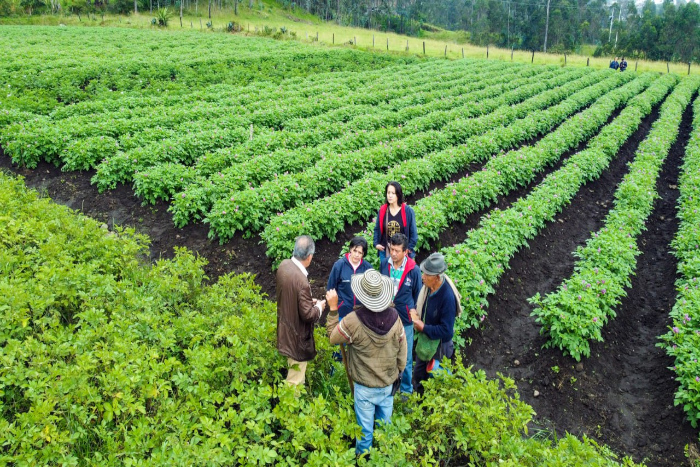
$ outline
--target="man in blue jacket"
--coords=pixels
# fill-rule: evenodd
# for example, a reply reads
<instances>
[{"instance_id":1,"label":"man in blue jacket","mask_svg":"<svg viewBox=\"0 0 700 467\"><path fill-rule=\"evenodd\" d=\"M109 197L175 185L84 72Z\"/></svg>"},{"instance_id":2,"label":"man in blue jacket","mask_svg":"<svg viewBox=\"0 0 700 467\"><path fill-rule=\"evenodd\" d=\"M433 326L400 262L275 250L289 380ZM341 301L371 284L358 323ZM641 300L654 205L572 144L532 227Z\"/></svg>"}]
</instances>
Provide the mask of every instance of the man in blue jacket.
<instances>
[{"instance_id":1,"label":"man in blue jacket","mask_svg":"<svg viewBox=\"0 0 700 467\"><path fill-rule=\"evenodd\" d=\"M414 329L411 317L411 312L415 313L418 295L422 286L421 273L414 260L408 256L408 238L403 234L399 233L392 236L389 241L389 256L380 263L380 272L391 278L394 286L394 295L393 302L404 327L408 351L406 366L401 380L400 391L409 394L413 392L412 378L413 350L413 341Z\"/></svg>"},{"instance_id":2,"label":"man in blue jacket","mask_svg":"<svg viewBox=\"0 0 700 467\"><path fill-rule=\"evenodd\" d=\"M436 363L443 359L450 359L454 352L453 338L455 321L457 313L458 303L454 285L445 274L447 267L444 256L439 253L434 253L421 263L422 281L425 288L417 301L417 305L420 309L413 312L412 319L416 332L424 333L430 340L440 340L432 357L424 357L426 361L417 356L413 377L413 381L417 392L422 394L423 390L422 382L426 380L435 368Z\"/></svg>"}]
</instances>

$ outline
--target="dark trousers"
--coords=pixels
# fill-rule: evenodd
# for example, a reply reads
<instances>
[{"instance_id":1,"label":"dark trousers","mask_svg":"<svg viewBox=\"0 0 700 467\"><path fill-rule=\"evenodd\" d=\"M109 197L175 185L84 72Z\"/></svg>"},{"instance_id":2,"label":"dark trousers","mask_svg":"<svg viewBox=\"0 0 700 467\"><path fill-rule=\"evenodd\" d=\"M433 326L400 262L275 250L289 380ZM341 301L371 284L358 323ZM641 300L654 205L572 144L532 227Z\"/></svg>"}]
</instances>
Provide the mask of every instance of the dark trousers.
<instances>
[{"instance_id":1,"label":"dark trousers","mask_svg":"<svg viewBox=\"0 0 700 467\"><path fill-rule=\"evenodd\" d=\"M429 368L432 370L434 364L433 360L443 361L452 358L454 354L454 346L452 340L441 343L434 357L429 361L424 361L416 356L414 361L413 376L412 375L414 390L420 394L423 394L424 389L422 383L430 377Z\"/></svg>"}]
</instances>

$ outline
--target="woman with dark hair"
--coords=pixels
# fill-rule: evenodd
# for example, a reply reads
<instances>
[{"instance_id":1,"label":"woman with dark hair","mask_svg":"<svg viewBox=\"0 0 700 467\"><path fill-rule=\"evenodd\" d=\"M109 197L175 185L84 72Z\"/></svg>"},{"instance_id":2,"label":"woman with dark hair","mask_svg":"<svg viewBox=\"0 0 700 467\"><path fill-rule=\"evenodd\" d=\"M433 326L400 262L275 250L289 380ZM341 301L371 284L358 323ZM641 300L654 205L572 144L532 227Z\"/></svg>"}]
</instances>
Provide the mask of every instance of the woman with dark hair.
<instances>
[{"instance_id":1,"label":"woman with dark hair","mask_svg":"<svg viewBox=\"0 0 700 467\"><path fill-rule=\"evenodd\" d=\"M327 290L336 289L338 297L338 310L340 319L350 313L356 305L362 305L356 298L351 289L351 275L363 273L373 267L368 261L364 260L368 250L368 242L362 237L354 237L350 242L348 254L346 254L335 263L331 271L327 286Z\"/></svg>"},{"instance_id":2,"label":"woman with dark hair","mask_svg":"<svg viewBox=\"0 0 700 467\"><path fill-rule=\"evenodd\" d=\"M380 207L375 224L373 244L379 253L380 260L385 260L388 249L389 238L398 233L404 234L408 239L408 247L409 257L415 258L415 249L418 239L417 228L414 210L405 203L401 186L397 181L392 181L387 184L385 189L386 203Z\"/></svg>"}]
</instances>

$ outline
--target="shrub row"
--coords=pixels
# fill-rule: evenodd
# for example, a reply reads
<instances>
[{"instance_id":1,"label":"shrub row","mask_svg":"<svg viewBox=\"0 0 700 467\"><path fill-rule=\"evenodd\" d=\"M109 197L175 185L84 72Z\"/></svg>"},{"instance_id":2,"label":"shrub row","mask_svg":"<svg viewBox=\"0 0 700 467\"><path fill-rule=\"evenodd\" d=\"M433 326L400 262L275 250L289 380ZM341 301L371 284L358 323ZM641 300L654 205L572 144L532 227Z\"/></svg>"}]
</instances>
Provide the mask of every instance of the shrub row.
<instances>
[{"instance_id":1,"label":"shrub row","mask_svg":"<svg viewBox=\"0 0 700 467\"><path fill-rule=\"evenodd\" d=\"M676 286L678 293L671 314L673 323L667 334L661 336L661 341L658 345L665 349L667 353L675 359L673 368L679 387L675 395L675 405L683 407L693 427L697 427L700 420L700 349L700 96L693 104L694 121L690 139L686 147L684 160L678 185L680 192L677 215L680 220L679 229L672 242L673 253L678 260L678 272Z\"/></svg>"},{"instance_id":2,"label":"shrub row","mask_svg":"<svg viewBox=\"0 0 700 467\"><path fill-rule=\"evenodd\" d=\"M226 95L237 97L240 105L251 105L264 98L268 94L278 93L283 88L289 97L309 97L315 94L314 87L328 91L325 86L334 85L337 90L339 83L344 82L346 89L356 89L363 84L379 78L384 74L393 75L400 71L412 75L418 70L426 73L426 63L418 62L407 65L396 65L376 70L365 71L360 74L354 71L328 72L307 76L291 77L279 83L267 80L255 81L243 85L215 84L193 89L183 93L152 96L132 93L113 98L105 96L101 99L80 102L55 109L48 115L54 119L101 114L128 109L136 113L147 112L148 108L155 106L178 106L200 102L218 102ZM458 69L471 66L471 62L444 62L434 62L428 69L428 73L433 69L447 73L451 73Z\"/></svg>"},{"instance_id":3,"label":"shrub row","mask_svg":"<svg viewBox=\"0 0 700 467\"><path fill-rule=\"evenodd\" d=\"M674 75L665 75L654 82L646 91L635 98L629 104L611 124L606 125L596 137L590 140L586 149L570 157L560 169L547 176L528 196L513 203L509 209L502 211L497 209L483 216L477 229L470 230L465 241L457 245L443 248L453 278L458 285L462 296L464 312L456 324L456 329L476 327L485 319L488 295L494 292L495 287L513 255L541 230L575 195L582 185L597 178L617 152L621 143L625 141L639 125L643 116L649 114L653 105L661 101L678 80Z\"/></svg>"},{"instance_id":4,"label":"shrub row","mask_svg":"<svg viewBox=\"0 0 700 467\"><path fill-rule=\"evenodd\" d=\"M12 92L2 98L3 105L35 113L47 113L59 106L86 100L108 98L116 93L133 91L143 95L157 96L167 93L186 93L193 89L217 83L239 85L261 80L279 83L292 77L342 71L369 71L394 65L420 62L417 57L399 57L387 54L374 54L347 49L327 49L291 42L230 36L209 35L203 36L197 32L178 32L178 37L153 31L101 28L95 31L83 28L30 27L3 27L0 37L0 52L4 58L0 71L0 83L4 89L9 85Z\"/></svg>"},{"instance_id":5,"label":"shrub row","mask_svg":"<svg viewBox=\"0 0 700 467\"><path fill-rule=\"evenodd\" d=\"M322 150L318 146L327 141L342 137L344 142L354 142L356 146L364 142L366 132L356 133L370 122L375 127L397 125L430 111L434 107L451 105L455 101L447 97L458 95L471 82L477 81L480 87L485 87L484 78L493 74L503 78L504 67L496 67L495 71L482 72L474 69L473 73L461 72L458 79L437 82L432 75L419 85L415 79L406 79L406 86L398 85L396 78L382 84L406 94L396 99L390 99L377 105L363 104L345 106L315 117L294 119L296 130L288 130L286 123L283 131L265 131L239 145L226 147L199 157L190 171L193 177L197 174L196 187L226 193L235 188L240 190L254 173L256 180L263 180L278 172L282 173L292 160L296 166L309 167L308 157L304 157L306 150L318 155ZM169 199L184 186L176 177L152 177L151 170L163 175L157 164L141 170L134 176L134 191L148 202L154 202L158 199ZM205 177L220 169L219 173L209 180ZM329 141L322 146L333 144L333 149L338 147L337 140L334 144ZM177 141L170 140L172 146L178 146ZM196 188L188 186L188 191ZM375 92L368 88L367 93Z\"/></svg>"},{"instance_id":6,"label":"shrub row","mask_svg":"<svg viewBox=\"0 0 700 467\"><path fill-rule=\"evenodd\" d=\"M418 225L419 244L418 249L426 248L455 222L464 222L470 214L486 208L499 197L528 184L542 171L548 166L555 164L565 152L590 139L607 121L615 110L648 87L657 75L647 74L621 87L608 92L587 109L573 116L563 123L554 131L546 135L534 145L511 151L488 161L481 170L465 177L454 183L447 184L445 188L433 191L416 203L415 210L420 221Z\"/></svg>"},{"instance_id":7,"label":"shrub row","mask_svg":"<svg viewBox=\"0 0 700 467\"><path fill-rule=\"evenodd\" d=\"M15 162L30 166L42 158L53 162L57 161L68 143L79 137L106 136L115 138L150 127L159 126L174 129L181 124L196 120L221 119L219 126L252 124L275 127L281 124L281 119L294 116L283 111L279 104L283 99L300 115L313 114L345 103L340 98L345 95L350 101L364 98L363 85L381 77L381 73L376 71L365 74L351 73L326 74L326 80L320 83L314 80L293 82L289 85L284 84L266 93L251 91L248 100L239 100L240 94L246 94L247 90L243 88L238 92L231 92L230 88L220 86L200 93L207 99L181 103L174 106L164 105L132 107L119 107L112 111L103 113L71 116L57 121L51 117L31 125L21 121L2 132L2 143L8 153L13 156ZM408 67L409 71L419 76L429 74L424 67ZM398 77L406 71L406 67L393 67L393 75ZM438 66L436 72L440 71L442 67ZM319 92L324 98L318 98ZM251 112L251 108L260 110Z\"/></svg>"},{"instance_id":8,"label":"shrub row","mask_svg":"<svg viewBox=\"0 0 700 467\"><path fill-rule=\"evenodd\" d=\"M353 183L347 188L331 196L291 209L282 215L272 219L261 235L268 248L267 254L278 261L290 253L294 238L302 232L312 231L315 238L327 237L332 238L348 224L358 221L365 221L377 212L378 207L384 199L384 187L390 180L399 180L405 195L409 195L421 189L426 189L432 181L444 179L478 161L484 161L500 151L505 151L531 138L548 131L575 112L597 99L601 95L617 87L629 79L611 76L606 80L582 90L574 83L547 92L534 99L544 104L553 104L564 98L563 102L543 111L532 113L509 125L496 127L480 136L472 137L462 145L399 164L389 170L386 174L372 173ZM370 224L364 234L371 244L374 225ZM376 253L372 252L368 259L376 258Z\"/></svg>"},{"instance_id":9,"label":"shrub row","mask_svg":"<svg viewBox=\"0 0 700 467\"><path fill-rule=\"evenodd\" d=\"M421 131L400 140L385 143L358 151L327 158L300 174L282 175L253 189L234 192L214 204L206 219L210 224L210 235L224 241L240 230L259 231L274 213L342 189L365 174L405 160L418 158L465 142L469 137L506 124L565 98L571 92L601 80L605 74L597 73L589 74L571 82L569 73L563 73L555 78L518 89L494 99L500 104L494 111L477 118L457 118L447 123L436 117L436 124L443 125L440 129ZM551 88L555 88L548 92L542 92Z\"/></svg>"},{"instance_id":10,"label":"shrub row","mask_svg":"<svg viewBox=\"0 0 700 467\"><path fill-rule=\"evenodd\" d=\"M548 335L547 346L558 348L578 361L583 357L590 357L590 341L602 341L601 330L608 321L616 317L615 308L627 294L626 290L631 284L631 277L636 267L636 259L640 252L637 243L637 238L645 228L646 221L651 214L657 194L656 185L659 173L670 148L676 139L683 113L700 85L700 78L694 77L684 79L662 105L659 116L647 137L640 145L626 175L615 192L614 207L605 218L604 226L587 240L585 247L579 247L575 254L577 258L572 276L564 281L558 289L542 298L538 293L531 301L537 306L533 313L541 327L541 333Z\"/></svg>"},{"instance_id":11,"label":"shrub row","mask_svg":"<svg viewBox=\"0 0 700 467\"><path fill-rule=\"evenodd\" d=\"M443 122L448 122L457 115L475 115L483 111L484 100L491 96L535 82L539 79L555 76L556 72L544 73L539 70L522 69L517 73L506 73L502 70L496 72L497 76L486 80L490 74L481 76L474 87L466 86L463 94L455 94L428 104L414 106L398 111L390 110L352 119L347 126L331 125L333 134L338 130L346 132L344 136L311 146L307 146L290 151L283 150L261 155L243 163L236 164L195 184L186 186L184 192L174 197L171 209L175 225L182 226L195 219L201 219L211 208L214 202L227 194L273 178L279 174L295 173L313 167L318 161L351 151L356 151L410 136L419 131L424 131L440 127ZM217 161L215 156L207 160L208 168ZM203 164L196 164L195 171L201 172ZM392 124L394 128L384 128ZM463 89L456 87L458 93ZM516 79L522 73L524 77ZM504 80L511 83L502 84Z\"/></svg>"},{"instance_id":12,"label":"shrub row","mask_svg":"<svg viewBox=\"0 0 700 467\"><path fill-rule=\"evenodd\" d=\"M245 106L240 107L246 111L228 111L220 102L217 112L226 116L209 120L188 121L168 135L153 135L158 139L152 140L136 135L139 145L135 148L106 157L99 166L93 181L101 191L115 188L117 184L131 181L135 174L158 163L173 162L189 165L200 155L222 148L236 146L250 139L250 127L263 125L258 141L268 139L273 133L268 129L281 127L288 120L312 117L322 115L343 118L346 114L333 111L355 105L377 106L393 99L402 97L416 85L430 86L431 81L445 79L451 82L458 78L463 72L452 75L434 76L430 73L416 81L412 75L399 74L386 76L361 90L337 92L330 88L321 94L323 98L306 96L296 100L286 98L284 89L276 94L276 98L257 103L253 108L261 108L251 113Z\"/></svg>"}]
</instances>

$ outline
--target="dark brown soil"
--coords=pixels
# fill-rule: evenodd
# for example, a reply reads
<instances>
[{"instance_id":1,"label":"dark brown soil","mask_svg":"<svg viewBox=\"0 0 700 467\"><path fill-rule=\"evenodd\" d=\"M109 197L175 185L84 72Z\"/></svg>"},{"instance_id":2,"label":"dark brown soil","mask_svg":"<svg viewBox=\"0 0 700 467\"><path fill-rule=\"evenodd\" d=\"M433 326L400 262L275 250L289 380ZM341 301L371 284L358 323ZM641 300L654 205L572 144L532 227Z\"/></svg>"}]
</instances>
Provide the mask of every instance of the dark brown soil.
<instances>
[{"instance_id":1,"label":"dark brown soil","mask_svg":"<svg viewBox=\"0 0 700 467\"><path fill-rule=\"evenodd\" d=\"M534 294L550 292L573 271L574 258L571 253L599 228L610 207L615 189L624 174L638 144L646 135L657 114L653 113L620 150L618 157L600 179L584 187L573 201L544 232L514 258L490 301L489 315L482 329L470 331L467 336L473 342L464 352L465 362L485 371L492 377L501 372L516 380L522 398L534 407L537 414L532 429L555 437L569 432L579 436L584 434L651 466L671 466L688 465L683 453L684 445L697 442L697 433L685 420L682 410L673 406L673 394L677 387L669 367L674 363L654 344L669 324L668 314L675 296L676 261L669 253L669 243L678 227L675 212L677 176L690 128L691 116L689 109L685 114L680 138L673 148L658 185L661 196L640 243L642 250L633 284L615 319L604 330L604 343L592 345L592 357L584 361L582 371L577 371L573 360L552 349L540 349L545 342L530 314L532 308L526 300ZM240 234L224 245L208 239L208 227L201 224L178 229L174 227L165 202L143 207L128 185L100 194L90 183L93 172L64 173L54 166L43 163L34 171L13 167L0 148L0 168L23 176L27 184L55 200L105 223L112 229L114 224L132 226L152 239L151 259L173 257L173 247L186 247L209 260L205 271L212 280L228 272L251 272L257 274L256 281L274 300L274 275L259 236L244 240ZM321 297L331 268L340 253L342 245L365 226L357 224L348 226L336 241L317 241L316 255L309 271L315 297ZM482 213L476 213L441 236L440 244L449 245L463 241L468 229L476 227ZM499 200L495 205L502 209L529 191L529 186ZM425 192L410 197L410 203L424 196ZM437 182L431 188L443 186L445 182ZM463 173L450 178L455 182ZM430 252L418 255L419 261Z\"/></svg>"}]
</instances>

